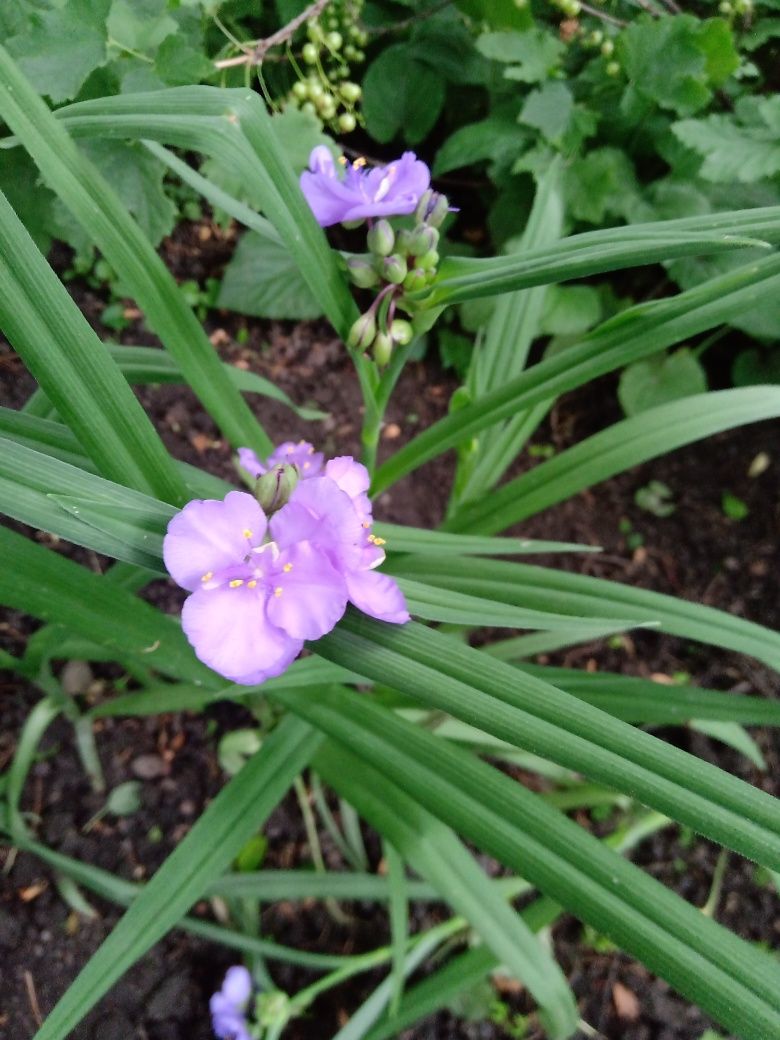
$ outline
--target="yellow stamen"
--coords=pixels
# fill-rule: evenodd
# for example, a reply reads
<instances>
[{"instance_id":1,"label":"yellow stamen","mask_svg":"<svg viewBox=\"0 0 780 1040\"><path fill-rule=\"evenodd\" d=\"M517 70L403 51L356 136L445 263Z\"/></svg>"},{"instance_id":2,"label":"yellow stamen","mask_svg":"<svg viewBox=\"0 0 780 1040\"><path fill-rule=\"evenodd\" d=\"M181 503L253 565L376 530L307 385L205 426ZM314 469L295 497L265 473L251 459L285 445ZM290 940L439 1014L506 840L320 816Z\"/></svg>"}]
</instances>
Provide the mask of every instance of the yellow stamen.
<instances>
[{"instance_id":1,"label":"yellow stamen","mask_svg":"<svg viewBox=\"0 0 780 1040\"><path fill-rule=\"evenodd\" d=\"M210 581L213 577L213 573L212 571L208 571L202 576L201 581L204 582Z\"/></svg>"},{"instance_id":2,"label":"yellow stamen","mask_svg":"<svg viewBox=\"0 0 780 1040\"><path fill-rule=\"evenodd\" d=\"M242 533L243 533L244 538L249 539L253 537L253 533L250 528L245 528Z\"/></svg>"},{"instance_id":3,"label":"yellow stamen","mask_svg":"<svg viewBox=\"0 0 780 1040\"><path fill-rule=\"evenodd\" d=\"M362 525L364 529L367 529L371 527L371 522L369 521L363 521Z\"/></svg>"},{"instance_id":4,"label":"yellow stamen","mask_svg":"<svg viewBox=\"0 0 780 1040\"><path fill-rule=\"evenodd\" d=\"M251 589L254 589L257 585L257 581L256 579L252 579L247 583L247 587Z\"/></svg>"},{"instance_id":5,"label":"yellow stamen","mask_svg":"<svg viewBox=\"0 0 780 1040\"><path fill-rule=\"evenodd\" d=\"M365 157L359 157L353 161L353 167L359 169L367 165L367 161Z\"/></svg>"},{"instance_id":6,"label":"yellow stamen","mask_svg":"<svg viewBox=\"0 0 780 1040\"><path fill-rule=\"evenodd\" d=\"M338 157L338 161L342 166L346 166L348 161L344 155Z\"/></svg>"},{"instance_id":7,"label":"yellow stamen","mask_svg":"<svg viewBox=\"0 0 780 1040\"><path fill-rule=\"evenodd\" d=\"M241 587L244 583L243 579L234 579L229 582L229 588L236 588Z\"/></svg>"},{"instance_id":8,"label":"yellow stamen","mask_svg":"<svg viewBox=\"0 0 780 1040\"><path fill-rule=\"evenodd\" d=\"M373 541L376 546L381 546L386 544L386 540L380 537L374 536Z\"/></svg>"},{"instance_id":9,"label":"yellow stamen","mask_svg":"<svg viewBox=\"0 0 780 1040\"><path fill-rule=\"evenodd\" d=\"M283 566L283 569L285 573L289 573L293 568L293 564L289 562Z\"/></svg>"},{"instance_id":10,"label":"yellow stamen","mask_svg":"<svg viewBox=\"0 0 780 1040\"><path fill-rule=\"evenodd\" d=\"M283 589L281 586L277 586L274 590L274 596L278 598L279 596L280 598L283 593Z\"/></svg>"}]
</instances>

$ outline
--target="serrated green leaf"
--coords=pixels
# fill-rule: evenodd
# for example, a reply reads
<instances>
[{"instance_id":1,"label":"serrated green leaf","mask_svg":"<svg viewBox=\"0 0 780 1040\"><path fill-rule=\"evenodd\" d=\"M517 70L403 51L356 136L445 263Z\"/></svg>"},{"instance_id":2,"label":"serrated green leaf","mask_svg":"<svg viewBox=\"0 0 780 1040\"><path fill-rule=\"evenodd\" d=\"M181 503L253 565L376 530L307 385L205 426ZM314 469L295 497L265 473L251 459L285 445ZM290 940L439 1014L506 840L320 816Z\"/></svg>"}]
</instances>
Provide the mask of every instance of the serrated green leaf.
<instances>
[{"instance_id":1,"label":"serrated green leaf","mask_svg":"<svg viewBox=\"0 0 780 1040\"><path fill-rule=\"evenodd\" d=\"M184 43L176 33L172 33L162 41L156 53L154 68L157 77L166 85L186 85L199 82L213 74L215 70L213 65L202 51Z\"/></svg>"},{"instance_id":2,"label":"serrated green leaf","mask_svg":"<svg viewBox=\"0 0 780 1040\"><path fill-rule=\"evenodd\" d=\"M558 63L565 49L564 44L550 32L536 27L524 32L507 32L483 33L477 40L476 44L479 51L487 58L512 65L503 72L506 78L527 83L541 82L547 78L550 72Z\"/></svg>"},{"instance_id":3,"label":"serrated green leaf","mask_svg":"<svg viewBox=\"0 0 780 1040\"><path fill-rule=\"evenodd\" d=\"M544 83L540 89L533 91L527 98L520 113L520 122L539 130L545 139L553 143L559 143L568 129L574 106L574 99L572 93L564 83L555 80Z\"/></svg>"},{"instance_id":4,"label":"serrated green leaf","mask_svg":"<svg viewBox=\"0 0 780 1040\"><path fill-rule=\"evenodd\" d=\"M138 52L147 53L155 50L167 36L177 31L177 22L169 15L167 0L112 0L107 25L109 36L122 47Z\"/></svg>"},{"instance_id":5,"label":"serrated green leaf","mask_svg":"<svg viewBox=\"0 0 780 1040\"><path fill-rule=\"evenodd\" d=\"M607 217L628 217L638 198L638 187L632 163L624 151L617 148L605 147L592 150L586 156L574 160L566 169L565 186L568 207L572 215L578 220L594 224L603 224Z\"/></svg>"},{"instance_id":6,"label":"serrated green leaf","mask_svg":"<svg viewBox=\"0 0 780 1040\"><path fill-rule=\"evenodd\" d=\"M262 237L255 232L247 231L242 237L234 255L225 271L217 302L219 307L258 317L303 320L319 317L322 311L285 246Z\"/></svg>"},{"instance_id":7,"label":"serrated green leaf","mask_svg":"<svg viewBox=\"0 0 780 1040\"><path fill-rule=\"evenodd\" d=\"M769 127L739 126L731 116L713 114L702 120L681 120L672 125L672 130L681 142L704 156L700 174L707 179L719 182L751 182L772 176L780 170L780 148L777 131ZM780 104L780 98L773 99Z\"/></svg>"}]
</instances>

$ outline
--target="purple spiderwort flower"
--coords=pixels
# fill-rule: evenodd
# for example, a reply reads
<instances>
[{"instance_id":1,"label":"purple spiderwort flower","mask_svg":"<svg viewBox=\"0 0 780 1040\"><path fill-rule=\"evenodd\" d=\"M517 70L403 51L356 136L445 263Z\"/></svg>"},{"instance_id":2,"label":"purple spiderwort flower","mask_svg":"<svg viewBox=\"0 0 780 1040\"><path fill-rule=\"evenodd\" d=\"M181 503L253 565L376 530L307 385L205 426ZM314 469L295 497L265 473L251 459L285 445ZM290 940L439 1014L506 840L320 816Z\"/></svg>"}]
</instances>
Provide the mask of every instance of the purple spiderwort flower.
<instances>
[{"instance_id":1,"label":"purple spiderwort flower","mask_svg":"<svg viewBox=\"0 0 780 1040\"><path fill-rule=\"evenodd\" d=\"M300 186L319 224L324 227L343 222L413 213L422 194L430 187L430 169L412 152L406 152L398 159L385 166L370 168L361 159L349 164L342 156L338 165L344 168L342 177L328 147L321 145L312 149L308 169L301 174Z\"/></svg>"},{"instance_id":2,"label":"purple spiderwort flower","mask_svg":"<svg viewBox=\"0 0 780 1040\"><path fill-rule=\"evenodd\" d=\"M252 990L252 980L249 972L244 966L233 966L227 970L221 989L212 996L209 1003L214 1033L221 1040L253 1040L249 1030L246 1013Z\"/></svg>"},{"instance_id":3,"label":"purple spiderwort flower","mask_svg":"<svg viewBox=\"0 0 780 1040\"><path fill-rule=\"evenodd\" d=\"M385 560L384 540L372 534L372 506L367 493L370 481L367 469L348 455L330 460L322 473L322 458L309 444L289 442L277 449L269 459L295 459L293 464L305 469L287 504L268 518L252 494L231 491L224 500L194 500L170 521L162 549L166 566L174 581L191 592L182 609L182 626L199 659L220 674L239 684L254 685L281 674L296 658L306 640L316 640L331 630L343 615L348 601L377 619L400 624L410 620L404 597L394 579L375 570ZM265 467L250 449L239 449L241 464L251 475L263 474Z\"/></svg>"},{"instance_id":4,"label":"purple spiderwort flower","mask_svg":"<svg viewBox=\"0 0 780 1040\"><path fill-rule=\"evenodd\" d=\"M265 463L261 462L257 456L250 448L238 448L239 463L251 476L258 477L263 475L275 466L282 464L296 465L302 477L316 476L322 469L324 458L323 453L318 453L310 443L302 440L298 442L289 441L284 442L277 447L268 458Z\"/></svg>"}]
</instances>

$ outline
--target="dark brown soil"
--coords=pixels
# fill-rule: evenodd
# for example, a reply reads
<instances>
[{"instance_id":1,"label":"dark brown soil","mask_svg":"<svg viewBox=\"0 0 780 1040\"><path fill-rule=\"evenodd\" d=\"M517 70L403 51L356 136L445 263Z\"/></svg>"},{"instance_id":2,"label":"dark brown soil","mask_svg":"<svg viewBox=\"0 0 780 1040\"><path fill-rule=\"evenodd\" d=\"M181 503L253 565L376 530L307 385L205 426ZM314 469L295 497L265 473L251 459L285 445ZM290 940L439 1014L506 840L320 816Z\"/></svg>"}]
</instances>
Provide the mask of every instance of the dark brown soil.
<instances>
[{"instance_id":1,"label":"dark brown soil","mask_svg":"<svg viewBox=\"0 0 780 1040\"><path fill-rule=\"evenodd\" d=\"M604 554L538 561L667 592L727 610L773 627L780 626L776 583L780 510L777 469L778 424L762 423L712 439L622 475L528 521L521 529L526 536L603 545ZM26 788L25 804L39 838L54 848L134 880L149 878L225 781L214 752L221 734L253 721L246 710L225 702L200 715L166 715L144 720L104 720L96 736L109 787L144 774L142 809L129 817L103 821L85 834L84 826L103 801L90 788L76 757L69 727L61 721L52 726ZM0 979L0 1039L32 1036L38 1016L46 1014L117 920L118 911L91 895L95 918L76 914L59 894L52 871L34 857L5 848L0 886L0 942L5 968ZM269 377L301 404L314 403L331 414L323 423L306 426L284 407L260 398L249 399L274 441L305 435L328 453L358 453L360 397L342 346L323 324L267 323L218 314L210 323L211 340L225 359ZM175 932L143 959L73 1034L75 1040L204 1040L211 1036L206 1001L235 957L223 948ZM565 917L555 930L556 949L580 1002L582 1017L603 1037L630 1040L698 1040L711 1022L634 961L588 936L576 921ZM776 681L752 660L642 631L608 648L600 643L576 648L549 661L642 675L689 673L693 683L778 696ZM368 904L349 905L352 926L336 925L321 903L272 906L263 911L262 934L301 949L346 953L369 949L388 935L384 915ZM188 390L178 387L143 388L140 396L174 455L228 477L233 473L228 447ZM709 896L718 849L673 827L642 844L633 859L696 906ZM745 860L731 856L716 917L740 936L779 948L778 898ZM454 382L430 360L408 366L382 432L383 455L445 413ZM534 442L562 449L617 418L613 380L606 379L560 401ZM439 522L452 471L449 457L428 465L381 497L377 510L381 518L429 527ZM753 731L769 767L764 775L735 753L692 731L676 729L662 735L773 793L780 795L780 742L775 732ZM292 1040L323 1040L334 1033L379 978L371 975L330 993L284 1035ZM309 866L310 855L296 802L287 798L266 826L269 867ZM180 234L167 247L167 259L178 276L192 278L215 272L231 245L212 232L211 244ZM0 672L3 700L0 770L8 766L22 722L39 695L34 689ZM406 1040L494 1039L508 1035L500 1026L443 1012L403 1035ZM17 358L7 348L0 352L0 403L18 408L33 387ZM677 511L663 520L635 506L634 493L655 478L671 488ZM33 625L8 611L0 623L0 645L17 652ZM720 501L725 490L744 500L750 512L739 522L725 518ZM293 991L314 977L299 970L274 967L276 984ZM105 302L78 285L73 290L88 317L96 323ZM160 582L149 595L167 609L175 609L176 594ZM749 464L761 450L769 453L771 466L759 477L748 476ZM95 668L95 697L110 689L114 672ZM645 542L630 550L619 522L625 517ZM155 342L139 325L121 335L127 343ZM527 1011L522 992L500 993L512 1011ZM340 868L340 858L325 834L322 845L330 867ZM415 911L415 928L431 925L439 910ZM367 834L372 870L380 865L380 843ZM203 902L193 912L212 919L214 908ZM520 468L537 464L526 455Z\"/></svg>"}]
</instances>

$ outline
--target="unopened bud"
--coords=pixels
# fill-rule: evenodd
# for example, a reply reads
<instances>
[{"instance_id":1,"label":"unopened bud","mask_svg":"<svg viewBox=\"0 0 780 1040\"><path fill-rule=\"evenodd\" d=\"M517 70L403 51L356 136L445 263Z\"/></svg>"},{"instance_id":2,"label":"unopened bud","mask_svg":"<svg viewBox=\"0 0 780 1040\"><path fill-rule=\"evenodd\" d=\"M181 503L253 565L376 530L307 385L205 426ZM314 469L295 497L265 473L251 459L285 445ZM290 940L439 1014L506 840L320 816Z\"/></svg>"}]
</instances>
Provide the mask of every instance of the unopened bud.
<instances>
[{"instance_id":1,"label":"unopened bud","mask_svg":"<svg viewBox=\"0 0 780 1040\"><path fill-rule=\"evenodd\" d=\"M387 220L380 219L370 228L367 234L367 244L369 251L379 256L387 256L392 253L395 242L395 235L391 226Z\"/></svg>"},{"instance_id":2,"label":"unopened bud","mask_svg":"<svg viewBox=\"0 0 780 1040\"><path fill-rule=\"evenodd\" d=\"M371 288L375 286L379 283L379 277L373 265L368 258L361 256L353 256L348 259L347 266L349 277L353 284L360 288Z\"/></svg>"},{"instance_id":3,"label":"unopened bud","mask_svg":"<svg viewBox=\"0 0 780 1040\"><path fill-rule=\"evenodd\" d=\"M375 338L376 332L376 324L375 319L372 313L369 311L359 317L352 326L347 338L347 346L352 349L356 349L362 352L368 349Z\"/></svg>"},{"instance_id":4,"label":"unopened bud","mask_svg":"<svg viewBox=\"0 0 780 1040\"><path fill-rule=\"evenodd\" d=\"M396 235L395 251L405 255L409 253L413 236L413 232L408 229L404 228L398 231Z\"/></svg>"},{"instance_id":5,"label":"unopened bud","mask_svg":"<svg viewBox=\"0 0 780 1040\"><path fill-rule=\"evenodd\" d=\"M394 254L387 257L382 261L381 268L381 275L385 281L395 284L401 284L404 280L407 274L407 264L405 258L398 254Z\"/></svg>"},{"instance_id":6,"label":"unopened bud","mask_svg":"<svg viewBox=\"0 0 780 1040\"><path fill-rule=\"evenodd\" d=\"M425 271L432 271L437 267L440 257L439 253L435 250L431 250L417 259L417 266Z\"/></svg>"},{"instance_id":7,"label":"unopened bud","mask_svg":"<svg viewBox=\"0 0 780 1040\"><path fill-rule=\"evenodd\" d=\"M392 355L393 345L393 339L388 333L379 332L374 341L372 349L373 358L380 367L386 366L389 362Z\"/></svg>"},{"instance_id":8,"label":"unopened bud","mask_svg":"<svg viewBox=\"0 0 780 1040\"><path fill-rule=\"evenodd\" d=\"M409 250L413 256L418 257L435 250L439 240L439 231L434 227L426 225L421 225L415 229L412 234Z\"/></svg>"},{"instance_id":9,"label":"unopened bud","mask_svg":"<svg viewBox=\"0 0 780 1040\"><path fill-rule=\"evenodd\" d=\"M409 272L403 282L404 289L411 292L425 288L427 284L427 272L418 267Z\"/></svg>"},{"instance_id":10,"label":"unopened bud","mask_svg":"<svg viewBox=\"0 0 780 1040\"><path fill-rule=\"evenodd\" d=\"M431 189L427 189L420 197L415 213L415 218L418 224L426 221L429 213L429 209L432 208L434 193Z\"/></svg>"},{"instance_id":11,"label":"unopened bud","mask_svg":"<svg viewBox=\"0 0 780 1040\"><path fill-rule=\"evenodd\" d=\"M443 194L437 194L429 213L427 222L431 227L436 228L441 226L450 210L448 199Z\"/></svg>"},{"instance_id":12,"label":"unopened bud","mask_svg":"<svg viewBox=\"0 0 780 1040\"><path fill-rule=\"evenodd\" d=\"M275 466L257 479L254 492L254 496L265 513L269 515L286 505L299 480L300 475L296 466L287 464L281 464Z\"/></svg>"},{"instance_id":13,"label":"unopened bud","mask_svg":"<svg viewBox=\"0 0 780 1040\"><path fill-rule=\"evenodd\" d=\"M390 330L390 334L394 342L402 346L404 346L411 342L414 335L413 327L411 323L403 319L396 319L391 323Z\"/></svg>"}]
</instances>

